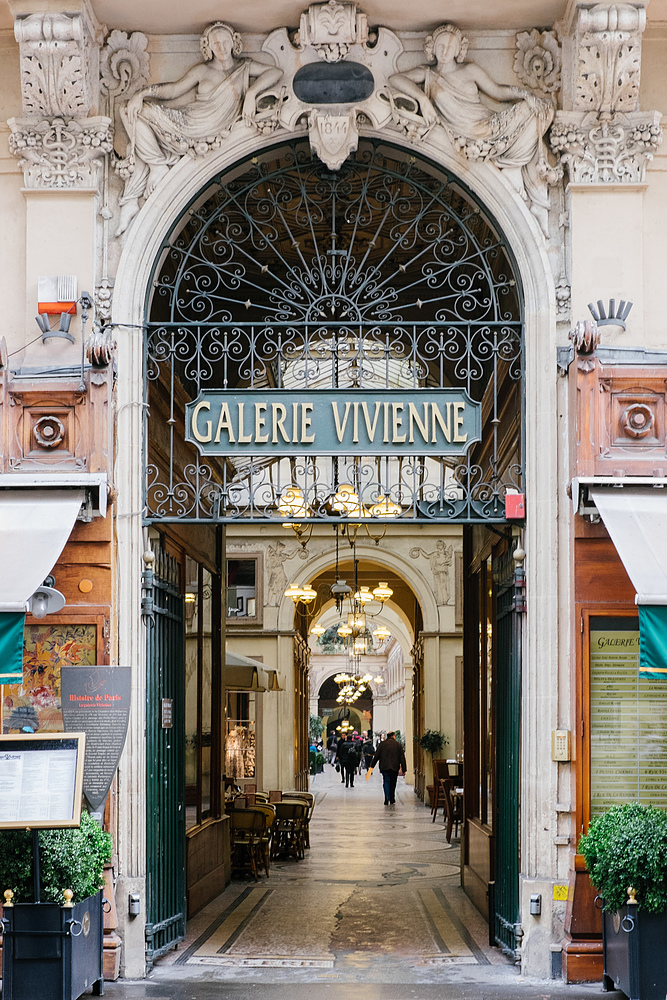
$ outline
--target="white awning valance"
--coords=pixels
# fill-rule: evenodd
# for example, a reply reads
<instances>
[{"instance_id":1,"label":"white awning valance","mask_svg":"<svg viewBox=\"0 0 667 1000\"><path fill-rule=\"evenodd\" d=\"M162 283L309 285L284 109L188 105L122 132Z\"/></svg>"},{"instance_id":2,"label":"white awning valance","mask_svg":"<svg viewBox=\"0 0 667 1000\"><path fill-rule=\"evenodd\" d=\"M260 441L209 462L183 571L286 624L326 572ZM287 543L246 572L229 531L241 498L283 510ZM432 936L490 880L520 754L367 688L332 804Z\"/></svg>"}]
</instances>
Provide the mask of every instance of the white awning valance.
<instances>
[{"instance_id":1,"label":"white awning valance","mask_svg":"<svg viewBox=\"0 0 667 1000\"><path fill-rule=\"evenodd\" d=\"M85 495L84 489L66 490L0 490L0 611L25 611L27 601L52 570L70 535Z\"/></svg>"},{"instance_id":2,"label":"white awning valance","mask_svg":"<svg viewBox=\"0 0 667 1000\"><path fill-rule=\"evenodd\" d=\"M265 668L261 662L246 656L226 650L225 655L225 662L224 683L226 688L232 690L245 690L261 692L282 690L278 678L277 671Z\"/></svg>"},{"instance_id":3,"label":"white awning valance","mask_svg":"<svg viewBox=\"0 0 667 1000\"><path fill-rule=\"evenodd\" d=\"M588 485L589 494L602 518L637 594L636 604L667 605L667 490L653 487L630 487L594 486Z\"/></svg>"}]
</instances>

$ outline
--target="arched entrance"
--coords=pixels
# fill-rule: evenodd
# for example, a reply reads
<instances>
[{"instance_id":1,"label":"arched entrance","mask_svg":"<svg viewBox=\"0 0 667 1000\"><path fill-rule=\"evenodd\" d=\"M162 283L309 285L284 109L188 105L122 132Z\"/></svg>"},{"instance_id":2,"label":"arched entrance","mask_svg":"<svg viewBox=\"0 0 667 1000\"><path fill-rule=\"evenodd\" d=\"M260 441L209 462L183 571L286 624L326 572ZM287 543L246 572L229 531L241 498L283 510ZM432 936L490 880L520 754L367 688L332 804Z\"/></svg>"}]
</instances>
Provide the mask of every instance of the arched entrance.
<instances>
[{"instance_id":1,"label":"arched entrance","mask_svg":"<svg viewBox=\"0 0 667 1000\"><path fill-rule=\"evenodd\" d=\"M265 151L221 175L196 196L163 243L153 271L153 291L147 304L148 456L146 502L149 522L179 534L186 522L220 534L221 525L290 520L304 524L364 517L386 522L388 516L416 523L504 524L506 489L522 489L522 317L518 272L507 244L488 213L456 178L430 163L379 141L363 141L354 159L333 175L297 143ZM297 394L306 390L334 397L337 392L394 392L398 409L386 398L337 400L336 431L350 435L337 450L283 455L285 444L303 446L312 431ZM290 396L268 415L254 404L273 392ZM480 422L467 427L458 419L468 401ZM408 443L414 447L384 454L373 435L385 444ZM428 395L431 390L466 394L443 403ZM202 392L217 391L214 413ZM257 446L277 443L272 457ZM303 657L302 639L294 660ZM304 716L296 704L295 721ZM302 682L299 697L308 698Z\"/></svg>"}]
</instances>

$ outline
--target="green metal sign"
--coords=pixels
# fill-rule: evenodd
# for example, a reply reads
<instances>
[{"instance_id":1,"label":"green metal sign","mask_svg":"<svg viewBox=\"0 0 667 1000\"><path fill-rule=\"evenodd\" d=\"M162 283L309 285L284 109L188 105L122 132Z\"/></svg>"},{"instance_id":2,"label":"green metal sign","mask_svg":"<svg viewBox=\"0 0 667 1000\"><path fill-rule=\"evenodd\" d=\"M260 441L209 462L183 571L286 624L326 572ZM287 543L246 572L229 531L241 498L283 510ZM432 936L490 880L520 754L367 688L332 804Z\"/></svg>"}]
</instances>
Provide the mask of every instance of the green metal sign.
<instances>
[{"instance_id":1,"label":"green metal sign","mask_svg":"<svg viewBox=\"0 0 667 1000\"><path fill-rule=\"evenodd\" d=\"M237 391L208 390L186 405L185 436L204 455L272 455L277 457L291 454L384 456L465 454L470 444L481 439L481 404L472 401L465 391L457 390L330 390L269 391L263 399L257 389Z\"/></svg>"}]
</instances>

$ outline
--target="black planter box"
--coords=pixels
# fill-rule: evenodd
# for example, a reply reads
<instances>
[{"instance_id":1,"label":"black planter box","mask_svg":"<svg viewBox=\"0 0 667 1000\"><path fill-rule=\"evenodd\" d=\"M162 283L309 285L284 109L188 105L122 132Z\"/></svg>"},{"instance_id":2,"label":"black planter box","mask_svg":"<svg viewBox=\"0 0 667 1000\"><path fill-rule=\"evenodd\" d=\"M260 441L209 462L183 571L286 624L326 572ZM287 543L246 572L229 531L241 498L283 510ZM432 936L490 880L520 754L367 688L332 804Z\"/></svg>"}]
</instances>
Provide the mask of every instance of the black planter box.
<instances>
[{"instance_id":1,"label":"black planter box","mask_svg":"<svg viewBox=\"0 0 667 1000\"><path fill-rule=\"evenodd\" d=\"M617 913L603 912L603 942L604 964L603 988L608 991L619 989L631 1000L664 1000L667 992L667 913L653 914L637 910L637 906L627 905Z\"/></svg>"},{"instance_id":2,"label":"black planter box","mask_svg":"<svg viewBox=\"0 0 667 1000\"><path fill-rule=\"evenodd\" d=\"M103 927L102 892L68 908L51 903L21 903L4 908L3 931L3 961L2 1000L76 1000L91 987L94 995L103 996Z\"/></svg>"}]
</instances>

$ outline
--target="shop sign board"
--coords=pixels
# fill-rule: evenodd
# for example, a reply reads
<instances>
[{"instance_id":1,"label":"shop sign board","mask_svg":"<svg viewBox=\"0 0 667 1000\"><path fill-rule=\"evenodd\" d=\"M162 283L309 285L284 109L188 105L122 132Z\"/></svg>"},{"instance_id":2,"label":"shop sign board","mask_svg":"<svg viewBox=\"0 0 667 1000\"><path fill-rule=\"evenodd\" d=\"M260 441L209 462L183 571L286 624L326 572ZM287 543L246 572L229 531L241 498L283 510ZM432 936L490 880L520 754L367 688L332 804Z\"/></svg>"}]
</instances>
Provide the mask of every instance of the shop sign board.
<instances>
[{"instance_id":1,"label":"shop sign board","mask_svg":"<svg viewBox=\"0 0 667 1000\"><path fill-rule=\"evenodd\" d=\"M0 735L0 829L25 829L78 827L80 823L81 801L86 736L83 732Z\"/></svg>"},{"instance_id":2,"label":"shop sign board","mask_svg":"<svg viewBox=\"0 0 667 1000\"><path fill-rule=\"evenodd\" d=\"M481 439L481 404L473 401L466 392L458 389L416 389L412 390L354 390L306 389L289 391L233 390L206 390L186 405L185 436L204 455L264 455L276 457L297 454L319 456L351 456L464 455L471 444Z\"/></svg>"}]
</instances>

